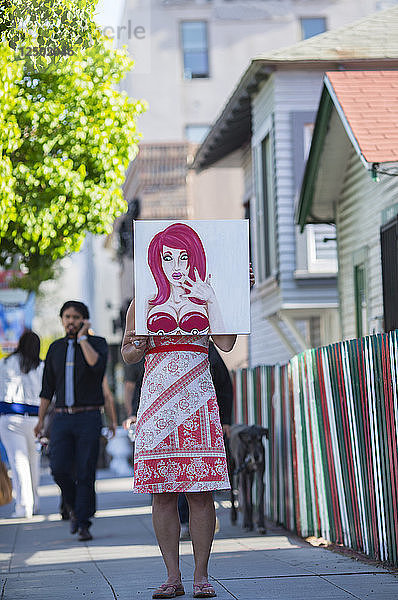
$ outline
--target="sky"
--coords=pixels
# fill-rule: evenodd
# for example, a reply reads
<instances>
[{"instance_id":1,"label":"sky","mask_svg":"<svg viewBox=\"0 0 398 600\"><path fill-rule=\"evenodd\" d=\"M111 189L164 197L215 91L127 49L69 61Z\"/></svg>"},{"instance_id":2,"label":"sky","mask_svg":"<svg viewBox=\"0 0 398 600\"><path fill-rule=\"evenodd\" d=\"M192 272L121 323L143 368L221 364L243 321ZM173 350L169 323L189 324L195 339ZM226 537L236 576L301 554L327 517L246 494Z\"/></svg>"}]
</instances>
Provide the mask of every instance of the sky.
<instances>
[{"instance_id":1,"label":"sky","mask_svg":"<svg viewBox=\"0 0 398 600\"><path fill-rule=\"evenodd\" d=\"M97 23L105 34L111 39L116 40L116 46L120 38L118 28L119 24L123 32L122 36L124 45L127 43L130 54L134 59L135 67L135 74L143 73L147 74L151 72L151 46L150 42L151 20L150 0L134 3L134 17L129 18L122 26L121 20L126 0L98 0L95 17Z\"/></svg>"}]
</instances>

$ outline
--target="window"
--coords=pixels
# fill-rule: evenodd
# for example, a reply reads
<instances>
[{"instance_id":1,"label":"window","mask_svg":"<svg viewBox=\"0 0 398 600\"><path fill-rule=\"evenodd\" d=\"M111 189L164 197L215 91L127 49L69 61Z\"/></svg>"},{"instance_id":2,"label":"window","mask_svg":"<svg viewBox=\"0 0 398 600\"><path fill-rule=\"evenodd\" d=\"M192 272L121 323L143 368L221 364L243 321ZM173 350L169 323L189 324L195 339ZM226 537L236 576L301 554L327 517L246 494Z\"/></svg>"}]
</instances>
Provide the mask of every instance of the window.
<instances>
[{"instance_id":1,"label":"window","mask_svg":"<svg viewBox=\"0 0 398 600\"><path fill-rule=\"evenodd\" d=\"M337 255L336 230L334 225L324 224L317 225L307 225L302 234L297 229L296 244L296 277L305 277L310 274L323 273L329 275L337 273ZM309 154L314 126L315 113L311 111L292 112L293 165L293 171L294 191L297 201L301 187L305 164Z\"/></svg>"},{"instance_id":2,"label":"window","mask_svg":"<svg viewBox=\"0 0 398 600\"><path fill-rule=\"evenodd\" d=\"M263 281L272 275L275 270L275 226L273 196L273 172L271 136L268 132L254 148L255 180L256 189L255 212L255 248L256 270L259 281Z\"/></svg>"},{"instance_id":3,"label":"window","mask_svg":"<svg viewBox=\"0 0 398 600\"><path fill-rule=\"evenodd\" d=\"M208 42L207 27L206 22L202 21L186 21L181 23L181 34L183 58L183 79L204 78L209 77Z\"/></svg>"},{"instance_id":4,"label":"window","mask_svg":"<svg viewBox=\"0 0 398 600\"><path fill-rule=\"evenodd\" d=\"M262 205L263 221L263 238L264 274L265 278L269 276L271 271L270 266L270 239L269 216L270 211L269 184L269 179L270 175L269 168L269 161L270 149L269 134L263 140L261 144L261 149L262 191Z\"/></svg>"},{"instance_id":5,"label":"window","mask_svg":"<svg viewBox=\"0 0 398 600\"><path fill-rule=\"evenodd\" d=\"M309 154L316 115L315 111L295 111L291 113L292 136L293 142L293 167L294 193L298 194L300 190L306 162Z\"/></svg>"},{"instance_id":6,"label":"window","mask_svg":"<svg viewBox=\"0 0 398 600\"><path fill-rule=\"evenodd\" d=\"M337 252L336 229L335 225L323 224L317 224L315 225L307 225L305 229L307 240L307 271L313 273L319 272L328 273L337 273L338 266L337 261Z\"/></svg>"},{"instance_id":7,"label":"window","mask_svg":"<svg viewBox=\"0 0 398 600\"><path fill-rule=\"evenodd\" d=\"M185 130L185 138L190 142L200 144L205 138L208 132L210 127L207 125L186 125Z\"/></svg>"},{"instance_id":8,"label":"window","mask_svg":"<svg viewBox=\"0 0 398 600\"><path fill-rule=\"evenodd\" d=\"M320 34L326 31L326 19L323 17L317 17L315 18L301 18L301 35L303 40L307 39Z\"/></svg>"},{"instance_id":9,"label":"window","mask_svg":"<svg viewBox=\"0 0 398 600\"><path fill-rule=\"evenodd\" d=\"M366 283L366 278L365 263L354 265L354 277L355 299L356 329L357 337L361 337L367 334L367 306Z\"/></svg>"},{"instance_id":10,"label":"window","mask_svg":"<svg viewBox=\"0 0 398 600\"><path fill-rule=\"evenodd\" d=\"M251 226L250 222L251 214L251 202L249 197L243 204L244 208L244 218L248 220L249 222L249 260L251 264L253 263L252 252L253 252L252 248L251 233Z\"/></svg>"},{"instance_id":11,"label":"window","mask_svg":"<svg viewBox=\"0 0 398 600\"><path fill-rule=\"evenodd\" d=\"M337 274L338 268L336 230L335 225L325 224L306 225L303 233L300 232L298 227L296 231L296 265L295 278L305 278L324 275L329 277Z\"/></svg>"}]
</instances>

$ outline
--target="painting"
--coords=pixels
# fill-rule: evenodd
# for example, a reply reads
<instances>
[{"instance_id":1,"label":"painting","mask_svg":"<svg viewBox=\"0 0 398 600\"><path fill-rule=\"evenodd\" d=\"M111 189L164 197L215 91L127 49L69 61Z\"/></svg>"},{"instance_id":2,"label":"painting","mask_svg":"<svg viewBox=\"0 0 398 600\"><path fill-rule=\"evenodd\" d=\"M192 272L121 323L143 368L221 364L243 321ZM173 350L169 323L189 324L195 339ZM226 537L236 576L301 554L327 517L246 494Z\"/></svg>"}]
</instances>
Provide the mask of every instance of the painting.
<instances>
[{"instance_id":1,"label":"painting","mask_svg":"<svg viewBox=\"0 0 398 600\"><path fill-rule=\"evenodd\" d=\"M197 335L250 333L249 262L248 220L174 221L151 221L139 220L134 222L134 249L135 319L137 335Z\"/></svg>"}]
</instances>

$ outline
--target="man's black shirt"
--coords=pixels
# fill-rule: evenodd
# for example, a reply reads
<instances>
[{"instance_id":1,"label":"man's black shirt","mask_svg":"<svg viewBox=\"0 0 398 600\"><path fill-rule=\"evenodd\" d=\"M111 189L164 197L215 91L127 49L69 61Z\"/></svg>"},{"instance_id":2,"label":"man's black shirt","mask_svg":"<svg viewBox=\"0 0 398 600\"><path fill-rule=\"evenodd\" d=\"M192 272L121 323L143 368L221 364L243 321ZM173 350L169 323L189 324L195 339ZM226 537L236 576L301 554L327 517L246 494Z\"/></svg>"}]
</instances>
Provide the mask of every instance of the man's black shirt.
<instances>
[{"instance_id":1,"label":"man's black shirt","mask_svg":"<svg viewBox=\"0 0 398 600\"><path fill-rule=\"evenodd\" d=\"M94 366L89 366L84 357L80 344L75 343L74 376L74 406L101 406L104 402L102 383L106 367L108 347L105 338L89 335L88 341L92 347L99 355L97 362ZM56 407L65 407L65 365L68 342L69 337L65 337L57 340L50 345L45 361L42 386L40 396L51 401L56 393Z\"/></svg>"}]
</instances>

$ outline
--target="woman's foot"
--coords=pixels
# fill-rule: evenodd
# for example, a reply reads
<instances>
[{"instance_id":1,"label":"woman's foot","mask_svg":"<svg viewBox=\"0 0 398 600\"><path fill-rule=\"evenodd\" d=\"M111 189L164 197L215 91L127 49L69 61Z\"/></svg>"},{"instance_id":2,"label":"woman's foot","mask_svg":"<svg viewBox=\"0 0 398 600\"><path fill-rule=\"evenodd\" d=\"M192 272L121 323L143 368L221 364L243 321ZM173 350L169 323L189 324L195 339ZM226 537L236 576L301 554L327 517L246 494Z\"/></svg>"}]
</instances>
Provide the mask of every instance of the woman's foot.
<instances>
[{"instance_id":1,"label":"woman's foot","mask_svg":"<svg viewBox=\"0 0 398 600\"><path fill-rule=\"evenodd\" d=\"M170 583L166 582L154 591L152 597L154 599L172 598L186 594L184 588L181 582Z\"/></svg>"},{"instance_id":2,"label":"woman's foot","mask_svg":"<svg viewBox=\"0 0 398 600\"><path fill-rule=\"evenodd\" d=\"M199 583L193 584L193 597L196 598L208 598L217 596L213 586L209 583L207 582L203 582L205 583Z\"/></svg>"}]
</instances>

